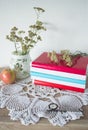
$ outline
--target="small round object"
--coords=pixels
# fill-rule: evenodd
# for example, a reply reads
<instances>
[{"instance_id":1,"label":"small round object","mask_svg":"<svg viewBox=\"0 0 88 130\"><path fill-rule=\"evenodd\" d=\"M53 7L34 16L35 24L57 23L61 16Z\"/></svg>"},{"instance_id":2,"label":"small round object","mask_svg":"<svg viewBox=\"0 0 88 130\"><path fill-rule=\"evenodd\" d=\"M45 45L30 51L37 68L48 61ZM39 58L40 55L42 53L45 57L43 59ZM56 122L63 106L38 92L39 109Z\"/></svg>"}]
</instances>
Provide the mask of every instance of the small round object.
<instances>
[{"instance_id":1,"label":"small round object","mask_svg":"<svg viewBox=\"0 0 88 130\"><path fill-rule=\"evenodd\" d=\"M58 107L58 105L54 103L50 103L52 104L49 104L49 110L56 110Z\"/></svg>"}]
</instances>

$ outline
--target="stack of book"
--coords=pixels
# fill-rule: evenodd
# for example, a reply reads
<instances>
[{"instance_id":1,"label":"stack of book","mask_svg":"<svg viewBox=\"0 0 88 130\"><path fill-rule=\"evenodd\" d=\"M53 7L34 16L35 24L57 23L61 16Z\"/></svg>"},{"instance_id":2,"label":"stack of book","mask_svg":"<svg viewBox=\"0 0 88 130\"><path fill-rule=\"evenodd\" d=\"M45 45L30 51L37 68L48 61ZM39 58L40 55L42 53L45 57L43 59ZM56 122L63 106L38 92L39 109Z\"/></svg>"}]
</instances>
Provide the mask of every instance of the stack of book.
<instances>
[{"instance_id":1,"label":"stack of book","mask_svg":"<svg viewBox=\"0 0 88 130\"><path fill-rule=\"evenodd\" d=\"M47 87L48 86L61 89L74 91L78 92L82 92L82 94L85 90L86 84L86 76L88 61L88 56L83 56L78 59L76 64L75 64L71 67L64 66L64 65L59 62L60 63L56 64L52 63L50 59L47 55L47 52L42 53L37 59L36 59L32 62L31 67L31 77L34 83L34 84L39 85L41 85L45 87L45 86Z\"/></svg>"}]
</instances>

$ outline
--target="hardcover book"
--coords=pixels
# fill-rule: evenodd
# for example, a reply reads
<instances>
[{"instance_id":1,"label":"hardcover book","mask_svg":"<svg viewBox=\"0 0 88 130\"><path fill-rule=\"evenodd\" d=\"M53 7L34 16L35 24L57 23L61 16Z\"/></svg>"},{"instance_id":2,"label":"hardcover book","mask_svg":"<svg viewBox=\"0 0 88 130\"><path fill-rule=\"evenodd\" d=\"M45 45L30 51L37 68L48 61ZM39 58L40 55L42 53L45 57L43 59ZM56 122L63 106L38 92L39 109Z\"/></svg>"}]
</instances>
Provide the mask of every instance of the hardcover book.
<instances>
[{"instance_id":1,"label":"hardcover book","mask_svg":"<svg viewBox=\"0 0 88 130\"><path fill-rule=\"evenodd\" d=\"M34 83L34 84L46 86L55 87L61 89L70 90L80 92L84 92L86 84L86 76L88 60L88 56L83 56L78 59L76 63L72 67L68 67L63 64L60 62L57 64L53 63L47 55L47 52L42 53L37 59L36 59L32 62L31 67L31 77ZM58 56L59 58L59 53Z\"/></svg>"}]
</instances>

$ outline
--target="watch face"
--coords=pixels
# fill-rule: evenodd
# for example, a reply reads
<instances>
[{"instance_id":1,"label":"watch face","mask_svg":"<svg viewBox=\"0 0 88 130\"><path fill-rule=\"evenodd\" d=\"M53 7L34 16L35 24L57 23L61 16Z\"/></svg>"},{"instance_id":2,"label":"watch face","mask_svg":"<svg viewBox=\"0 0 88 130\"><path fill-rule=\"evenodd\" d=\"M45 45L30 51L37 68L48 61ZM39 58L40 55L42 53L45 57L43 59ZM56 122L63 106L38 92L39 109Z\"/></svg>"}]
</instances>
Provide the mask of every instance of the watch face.
<instances>
[{"instance_id":1,"label":"watch face","mask_svg":"<svg viewBox=\"0 0 88 130\"><path fill-rule=\"evenodd\" d=\"M58 107L58 105L54 103L50 103L52 104L49 104L49 110L56 110Z\"/></svg>"}]
</instances>

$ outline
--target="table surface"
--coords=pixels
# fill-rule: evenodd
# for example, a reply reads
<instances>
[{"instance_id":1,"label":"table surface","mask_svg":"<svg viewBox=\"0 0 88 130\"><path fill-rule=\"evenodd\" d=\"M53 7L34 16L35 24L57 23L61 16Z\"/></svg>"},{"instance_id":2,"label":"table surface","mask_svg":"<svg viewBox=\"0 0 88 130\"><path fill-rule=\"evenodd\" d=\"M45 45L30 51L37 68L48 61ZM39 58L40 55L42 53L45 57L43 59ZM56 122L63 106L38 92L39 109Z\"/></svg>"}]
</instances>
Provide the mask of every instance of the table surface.
<instances>
[{"instance_id":1,"label":"table surface","mask_svg":"<svg viewBox=\"0 0 88 130\"><path fill-rule=\"evenodd\" d=\"M11 120L9 116L8 115L8 110L4 109L1 109L0 112L0 130L21 130L19 129L24 130L50 130L48 129L53 130L75 130L73 129L82 130L88 130L88 119L81 119L73 121L70 122L63 127L56 126L52 126L52 124L51 124L45 119L44 118L40 120L40 122L34 125L30 125L26 126L22 125L19 121L15 121Z\"/></svg>"}]
</instances>

